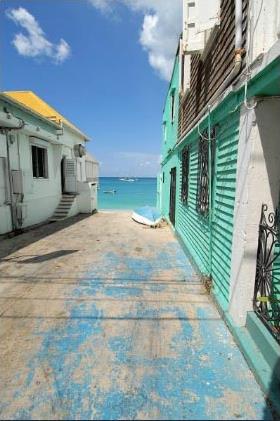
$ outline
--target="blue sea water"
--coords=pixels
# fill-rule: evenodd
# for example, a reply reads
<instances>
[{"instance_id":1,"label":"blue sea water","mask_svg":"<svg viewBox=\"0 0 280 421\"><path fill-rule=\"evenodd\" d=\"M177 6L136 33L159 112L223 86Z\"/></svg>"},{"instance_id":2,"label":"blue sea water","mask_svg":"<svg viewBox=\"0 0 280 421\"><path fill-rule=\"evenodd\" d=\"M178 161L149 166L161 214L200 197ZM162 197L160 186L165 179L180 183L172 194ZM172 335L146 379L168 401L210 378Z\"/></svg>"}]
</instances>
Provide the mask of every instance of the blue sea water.
<instances>
[{"instance_id":1,"label":"blue sea water","mask_svg":"<svg viewBox=\"0 0 280 421\"><path fill-rule=\"evenodd\" d=\"M156 200L157 178L139 178L133 182L122 181L115 177L100 177L99 181L100 185L100 189L98 191L98 209L133 209L144 205L156 206ZM111 190L116 190L115 194L104 193L104 191L109 191Z\"/></svg>"}]
</instances>

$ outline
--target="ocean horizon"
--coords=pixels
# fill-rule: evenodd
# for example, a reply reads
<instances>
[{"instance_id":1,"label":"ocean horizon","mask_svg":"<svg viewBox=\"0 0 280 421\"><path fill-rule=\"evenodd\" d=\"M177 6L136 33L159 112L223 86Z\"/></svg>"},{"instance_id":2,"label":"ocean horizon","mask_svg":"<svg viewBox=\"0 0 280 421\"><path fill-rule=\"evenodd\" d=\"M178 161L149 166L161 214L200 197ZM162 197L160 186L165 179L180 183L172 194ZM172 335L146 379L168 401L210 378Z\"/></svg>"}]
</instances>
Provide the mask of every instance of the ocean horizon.
<instances>
[{"instance_id":1,"label":"ocean horizon","mask_svg":"<svg viewBox=\"0 0 280 421\"><path fill-rule=\"evenodd\" d=\"M150 206L156 206L157 184L157 177L130 177L135 180L134 182L122 181L119 179L123 177L99 177L98 204L98 209L105 209L131 210L141 206L149 205ZM105 193L114 191L116 193Z\"/></svg>"}]
</instances>

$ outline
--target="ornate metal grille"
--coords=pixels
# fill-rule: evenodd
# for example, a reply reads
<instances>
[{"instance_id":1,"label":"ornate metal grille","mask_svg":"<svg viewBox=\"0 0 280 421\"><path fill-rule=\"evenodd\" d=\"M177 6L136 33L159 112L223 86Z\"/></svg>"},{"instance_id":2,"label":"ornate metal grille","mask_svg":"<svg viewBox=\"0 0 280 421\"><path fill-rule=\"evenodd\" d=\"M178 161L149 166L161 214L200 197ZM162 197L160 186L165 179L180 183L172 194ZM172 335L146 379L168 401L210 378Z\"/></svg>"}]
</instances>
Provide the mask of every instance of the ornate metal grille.
<instances>
[{"instance_id":1,"label":"ornate metal grille","mask_svg":"<svg viewBox=\"0 0 280 421\"><path fill-rule=\"evenodd\" d=\"M197 212L204 216L208 215L209 207L209 141L211 142L212 168L212 177L211 184L213 180L213 174L215 158L215 145L216 129L212 128L210 135L210 140L207 139L208 131L205 131L200 138L199 142L198 159L198 171L197 194L197 202L196 204Z\"/></svg>"},{"instance_id":2,"label":"ornate metal grille","mask_svg":"<svg viewBox=\"0 0 280 421\"><path fill-rule=\"evenodd\" d=\"M261 217L259 227L259 235L257 255L257 260L255 286L253 302L254 310L258 316L264 323L279 343L280 341L280 244L279 240L280 234L280 217L279 208L274 212L267 213L268 208L266 204L262 204Z\"/></svg>"},{"instance_id":3,"label":"ornate metal grille","mask_svg":"<svg viewBox=\"0 0 280 421\"><path fill-rule=\"evenodd\" d=\"M207 215L209 207L209 184L208 155L209 155L208 148L208 141L205 137L201 137L199 142L198 161L198 172L197 195L197 211L203 215Z\"/></svg>"},{"instance_id":4,"label":"ornate metal grille","mask_svg":"<svg viewBox=\"0 0 280 421\"><path fill-rule=\"evenodd\" d=\"M187 204L188 198L188 194L189 174L189 147L185 147L182 152L182 159L181 163L182 167L182 172L181 191L181 200L183 204Z\"/></svg>"},{"instance_id":5,"label":"ornate metal grille","mask_svg":"<svg viewBox=\"0 0 280 421\"><path fill-rule=\"evenodd\" d=\"M175 227L175 223L176 203L176 167L173 167L170 172L170 200L169 213L169 217L171 222Z\"/></svg>"}]
</instances>

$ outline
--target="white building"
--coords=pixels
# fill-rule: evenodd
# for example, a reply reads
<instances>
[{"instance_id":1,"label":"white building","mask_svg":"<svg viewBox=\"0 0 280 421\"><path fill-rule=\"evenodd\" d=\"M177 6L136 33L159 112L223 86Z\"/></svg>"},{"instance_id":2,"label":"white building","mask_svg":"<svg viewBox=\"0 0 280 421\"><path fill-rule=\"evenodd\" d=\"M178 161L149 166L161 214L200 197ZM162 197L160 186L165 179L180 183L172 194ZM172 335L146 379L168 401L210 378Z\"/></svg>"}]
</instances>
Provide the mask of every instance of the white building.
<instances>
[{"instance_id":1,"label":"white building","mask_svg":"<svg viewBox=\"0 0 280 421\"><path fill-rule=\"evenodd\" d=\"M48 220L58 220L81 213L91 213L97 209L97 194L98 162L87 154L85 146L88 141L88 137L56 111L32 92L28 91L0 93L0 234L11 232L38 224Z\"/></svg>"}]
</instances>

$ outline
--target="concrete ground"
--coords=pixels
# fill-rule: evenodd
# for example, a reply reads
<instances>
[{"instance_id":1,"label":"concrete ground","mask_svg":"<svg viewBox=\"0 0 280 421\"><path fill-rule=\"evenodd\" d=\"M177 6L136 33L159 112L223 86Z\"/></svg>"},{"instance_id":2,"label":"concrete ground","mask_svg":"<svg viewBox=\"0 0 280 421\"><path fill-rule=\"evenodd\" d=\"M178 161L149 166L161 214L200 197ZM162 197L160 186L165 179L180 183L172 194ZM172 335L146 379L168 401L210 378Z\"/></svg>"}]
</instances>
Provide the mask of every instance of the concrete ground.
<instances>
[{"instance_id":1,"label":"concrete ground","mask_svg":"<svg viewBox=\"0 0 280 421\"><path fill-rule=\"evenodd\" d=\"M168 227L152 229L134 223L127 212L111 213L102 212L87 218L78 217L62 222L41 227L12 239L2 240L0 244L0 371L0 419L244 419L270 419L270 413L259 387L211 300L204 290L193 268Z\"/></svg>"}]
</instances>

